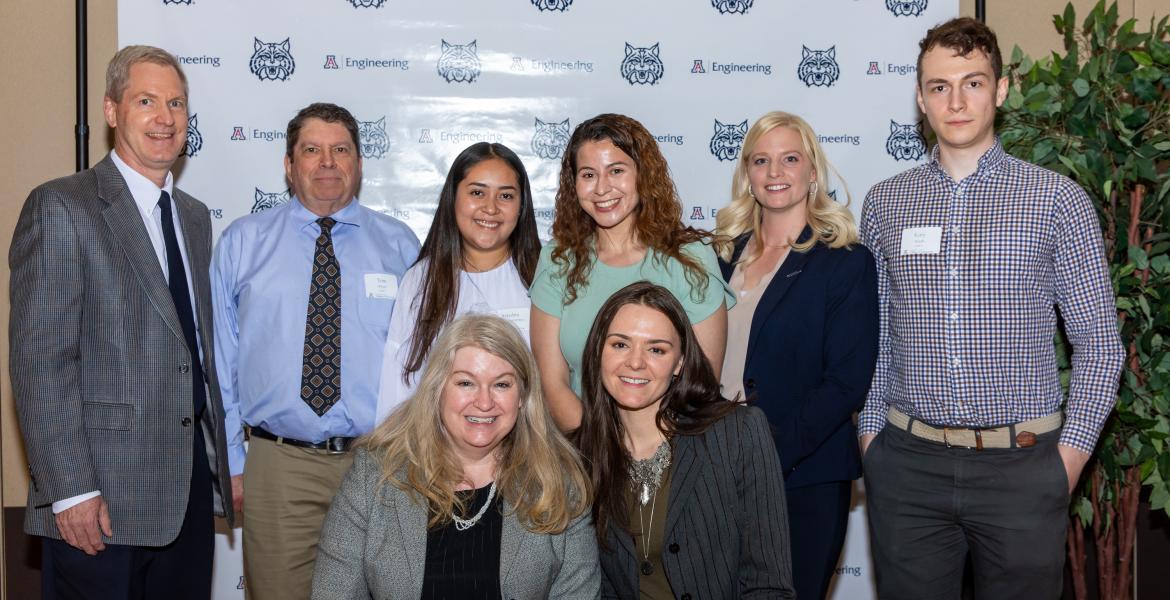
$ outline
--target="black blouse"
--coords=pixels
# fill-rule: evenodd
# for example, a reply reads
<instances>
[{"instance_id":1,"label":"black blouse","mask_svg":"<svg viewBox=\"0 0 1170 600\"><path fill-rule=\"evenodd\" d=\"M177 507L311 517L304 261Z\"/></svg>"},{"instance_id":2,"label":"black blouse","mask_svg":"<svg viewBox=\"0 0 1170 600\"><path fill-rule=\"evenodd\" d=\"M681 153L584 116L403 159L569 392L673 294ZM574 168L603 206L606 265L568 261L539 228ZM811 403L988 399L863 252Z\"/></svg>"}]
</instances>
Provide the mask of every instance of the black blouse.
<instances>
[{"instance_id":1,"label":"black blouse","mask_svg":"<svg viewBox=\"0 0 1170 600\"><path fill-rule=\"evenodd\" d=\"M502 597L499 577L500 551L503 518L500 509L500 497L497 491L491 505L475 525L464 531L457 530L453 521L439 528L428 530L422 600L496 600ZM462 499L469 500L465 518L470 518L480 511L488 497L489 485L479 489L457 492Z\"/></svg>"}]
</instances>

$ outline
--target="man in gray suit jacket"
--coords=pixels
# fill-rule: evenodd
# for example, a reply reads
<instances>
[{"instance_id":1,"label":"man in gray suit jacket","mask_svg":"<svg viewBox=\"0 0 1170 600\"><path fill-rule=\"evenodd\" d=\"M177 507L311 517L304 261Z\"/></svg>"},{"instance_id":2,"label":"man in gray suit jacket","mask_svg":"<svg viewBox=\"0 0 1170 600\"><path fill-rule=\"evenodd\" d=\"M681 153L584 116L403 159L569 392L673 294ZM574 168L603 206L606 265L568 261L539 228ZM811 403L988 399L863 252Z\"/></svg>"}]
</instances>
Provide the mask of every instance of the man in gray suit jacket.
<instances>
[{"instance_id":1,"label":"man in gray suit jacket","mask_svg":"<svg viewBox=\"0 0 1170 600\"><path fill-rule=\"evenodd\" d=\"M211 230L207 207L176 188L169 170L186 144L187 82L175 58L159 48L132 45L119 51L109 65L104 111L115 138L114 150L94 168L41 185L30 194L16 227L11 248L11 376L32 478L28 496L26 533L43 537L45 598L209 598L214 540L213 513L233 519L222 410L214 363L209 274Z\"/></svg>"}]
</instances>

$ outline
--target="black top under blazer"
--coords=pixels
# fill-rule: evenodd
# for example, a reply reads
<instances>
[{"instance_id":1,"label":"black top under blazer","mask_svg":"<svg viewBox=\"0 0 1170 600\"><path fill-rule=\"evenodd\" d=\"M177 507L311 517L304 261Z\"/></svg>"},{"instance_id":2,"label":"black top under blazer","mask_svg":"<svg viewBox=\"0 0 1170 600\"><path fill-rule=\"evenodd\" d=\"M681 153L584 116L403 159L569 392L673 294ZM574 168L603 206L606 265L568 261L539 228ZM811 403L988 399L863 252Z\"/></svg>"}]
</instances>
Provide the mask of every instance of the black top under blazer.
<instances>
[{"instance_id":1,"label":"black top under blazer","mask_svg":"<svg viewBox=\"0 0 1170 600\"><path fill-rule=\"evenodd\" d=\"M743 382L749 403L762 409L770 422L788 489L815 484L856 479L862 474L853 415L862 407L872 379L878 353L879 315L875 262L869 250L858 243L848 248L830 248L819 241L804 252L791 250L765 290L752 317ZM744 234L736 239L731 263L719 260L723 276L728 282L751 234ZM798 241L803 242L813 235L807 226Z\"/></svg>"},{"instance_id":2,"label":"black top under blazer","mask_svg":"<svg viewBox=\"0 0 1170 600\"><path fill-rule=\"evenodd\" d=\"M741 405L697 436L677 436L674 443L671 480L661 559L674 595L684 599L795 599L792 577L787 509L780 467L764 415L757 409ZM633 536L610 523L607 534L608 549L601 550L602 598L637 599L640 561Z\"/></svg>"}]
</instances>

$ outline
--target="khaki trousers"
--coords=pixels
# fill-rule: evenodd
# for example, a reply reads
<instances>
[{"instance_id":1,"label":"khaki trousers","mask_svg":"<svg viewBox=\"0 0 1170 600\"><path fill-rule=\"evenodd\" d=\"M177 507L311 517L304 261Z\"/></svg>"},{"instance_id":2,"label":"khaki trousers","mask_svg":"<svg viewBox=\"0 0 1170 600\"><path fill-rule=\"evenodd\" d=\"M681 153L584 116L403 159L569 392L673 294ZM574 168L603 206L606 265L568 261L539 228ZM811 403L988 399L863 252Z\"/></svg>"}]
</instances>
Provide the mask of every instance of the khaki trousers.
<instances>
[{"instance_id":1,"label":"khaki trousers","mask_svg":"<svg viewBox=\"0 0 1170 600\"><path fill-rule=\"evenodd\" d=\"M243 547L246 597L250 600L292 600L309 597L318 541L323 520L343 477L352 463L352 454L331 454L324 450L305 449L252 436L249 444L244 473L244 506Z\"/></svg>"}]
</instances>

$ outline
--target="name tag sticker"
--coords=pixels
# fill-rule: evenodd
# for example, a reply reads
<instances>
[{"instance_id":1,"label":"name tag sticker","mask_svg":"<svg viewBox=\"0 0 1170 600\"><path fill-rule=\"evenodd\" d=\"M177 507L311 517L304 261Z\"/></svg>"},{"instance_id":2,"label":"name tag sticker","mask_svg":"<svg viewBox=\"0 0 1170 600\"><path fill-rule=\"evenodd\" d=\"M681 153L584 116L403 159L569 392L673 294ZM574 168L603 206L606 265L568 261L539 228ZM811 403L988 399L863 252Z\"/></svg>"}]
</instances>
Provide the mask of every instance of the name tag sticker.
<instances>
[{"instance_id":1,"label":"name tag sticker","mask_svg":"<svg viewBox=\"0 0 1170 600\"><path fill-rule=\"evenodd\" d=\"M366 298L383 299L392 299L396 298L398 287L398 279L394 274L374 273L368 273L364 275L365 291Z\"/></svg>"},{"instance_id":2,"label":"name tag sticker","mask_svg":"<svg viewBox=\"0 0 1170 600\"><path fill-rule=\"evenodd\" d=\"M509 308L499 309L492 311L495 315L511 323L521 332L527 334L529 329L529 325L531 310L527 307L515 307Z\"/></svg>"},{"instance_id":3,"label":"name tag sticker","mask_svg":"<svg viewBox=\"0 0 1170 600\"><path fill-rule=\"evenodd\" d=\"M942 227L927 227L907 228L903 230L900 255L924 254L938 254L941 250L941 241Z\"/></svg>"}]
</instances>

